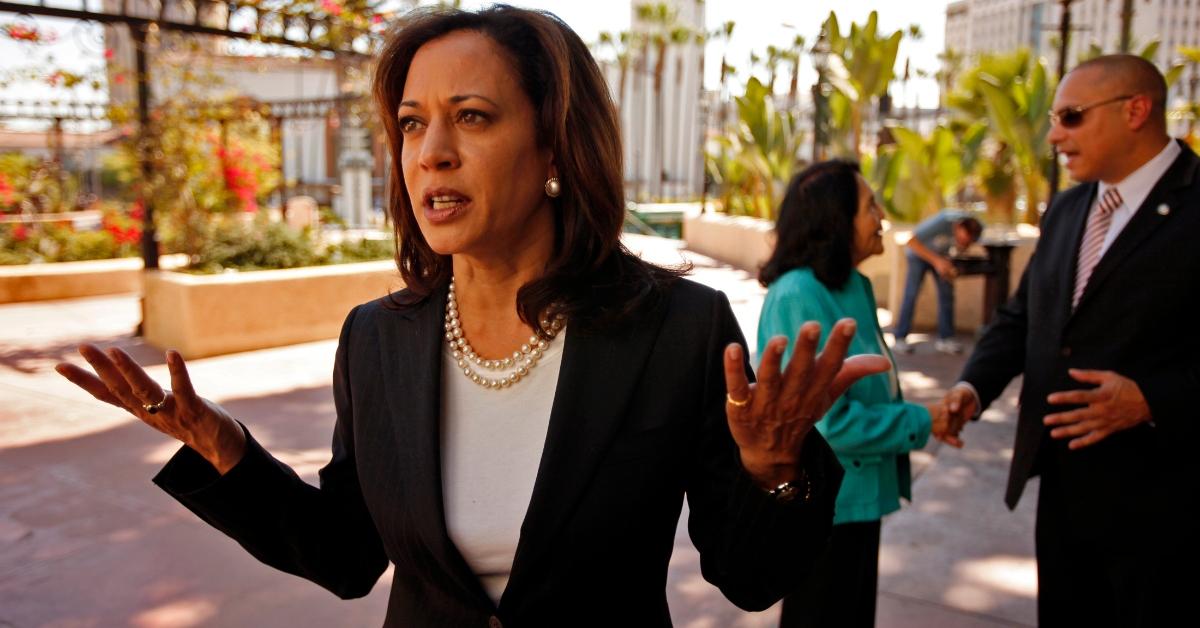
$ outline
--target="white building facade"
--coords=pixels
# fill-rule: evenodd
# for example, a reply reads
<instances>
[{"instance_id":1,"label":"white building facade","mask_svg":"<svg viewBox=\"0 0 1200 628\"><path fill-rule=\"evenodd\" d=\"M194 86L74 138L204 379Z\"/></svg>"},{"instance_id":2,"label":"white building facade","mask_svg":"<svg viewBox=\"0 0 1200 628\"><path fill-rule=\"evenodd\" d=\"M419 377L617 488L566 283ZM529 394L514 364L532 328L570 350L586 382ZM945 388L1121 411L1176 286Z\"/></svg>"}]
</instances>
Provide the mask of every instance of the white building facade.
<instances>
[{"instance_id":1,"label":"white building facade","mask_svg":"<svg viewBox=\"0 0 1200 628\"><path fill-rule=\"evenodd\" d=\"M626 197L640 201L690 199L700 198L704 178L704 165L701 151L705 109L702 97L704 47L693 40L686 43L667 43L663 59L660 89L655 89L655 71L658 64L658 48L654 42L655 34L669 37L670 32L657 23L639 19L637 8L641 1L631 2L631 43L629 47L629 63L622 87L620 67L614 62L604 62L606 76L613 96L620 109L624 158ZM669 0L665 3L673 13L675 24L693 33L703 33L705 28L704 3L696 0Z\"/></svg>"},{"instance_id":2,"label":"white building facade","mask_svg":"<svg viewBox=\"0 0 1200 628\"><path fill-rule=\"evenodd\" d=\"M1046 59L1052 69L1058 65L1057 41L1063 6L1059 0L958 0L947 5L945 39L947 48L967 56L979 53L1007 52L1025 46ZM1138 52L1153 40L1161 42L1153 62L1161 68L1167 68L1181 57L1178 50L1180 46L1200 47L1200 0L1134 0L1131 4L1134 12L1131 24L1131 51ZM1075 0L1070 4L1072 29L1066 67L1071 68L1094 45L1107 53L1118 51L1120 47L1124 0ZM1170 100L1177 102L1188 97L1194 74L1186 73L1171 89Z\"/></svg>"}]
</instances>

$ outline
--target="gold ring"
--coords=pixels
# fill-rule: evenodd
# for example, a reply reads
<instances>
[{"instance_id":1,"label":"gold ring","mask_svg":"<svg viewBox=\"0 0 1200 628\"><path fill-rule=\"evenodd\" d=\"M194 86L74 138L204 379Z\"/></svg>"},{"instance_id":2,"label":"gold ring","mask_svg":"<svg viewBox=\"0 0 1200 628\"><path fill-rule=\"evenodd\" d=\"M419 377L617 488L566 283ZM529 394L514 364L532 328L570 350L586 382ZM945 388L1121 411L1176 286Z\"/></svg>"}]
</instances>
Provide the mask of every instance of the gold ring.
<instances>
[{"instance_id":1,"label":"gold ring","mask_svg":"<svg viewBox=\"0 0 1200 628\"><path fill-rule=\"evenodd\" d=\"M732 398L731 394L727 393L726 397L727 403L735 407L743 407L747 405L751 400L748 398L744 400L736 400Z\"/></svg>"},{"instance_id":2,"label":"gold ring","mask_svg":"<svg viewBox=\"0 0 1200 628\"><path fill-rule=\"evenodd\" d=\"M142 406L143 410L150 414L157 414L163 407L169 395L169 391L165 390L163 392L163 398L159 402L151 404L143 404Z\"/></svg>"}]
</instances>

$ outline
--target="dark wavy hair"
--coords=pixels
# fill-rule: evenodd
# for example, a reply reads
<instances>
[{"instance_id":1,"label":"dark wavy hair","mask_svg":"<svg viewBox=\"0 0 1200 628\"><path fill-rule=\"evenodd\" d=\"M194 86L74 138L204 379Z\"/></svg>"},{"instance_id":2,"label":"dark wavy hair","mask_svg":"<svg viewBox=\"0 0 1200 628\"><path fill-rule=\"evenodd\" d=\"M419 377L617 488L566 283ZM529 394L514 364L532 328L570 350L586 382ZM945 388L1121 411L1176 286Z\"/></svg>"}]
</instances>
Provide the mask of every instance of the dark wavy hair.
<instances>
[{"instance_id":1,"label":"dark wavy hair","mask_svg":"<svg viewBox=\"0 0 1200 628\"><path fill-rule=\"evenodd\" d=\"M759 272L759 282L766 287L785 273L798 267L809 267L823 284L834 291L845 285L853 267L854 218L858 210L858 184L859 164L844 160L830 160L813 164L792 178L780 207L775 229L776 241L774 251Z\"/></svg>"},{"instance_id":2,"label":"dark wavy hair","mask_svg":"<svg viewBox=\"0 0 1200 628\"><path fill-rule=\"evenodd\" d=\"M630 253L619 241L624 219L622 150L617 112L603 75L582 39L552 13L496 5L478 12L444 8L419 9L408 15L393 31L380 55L374 76L373 92L386 134L393 163L388 208L394 227L397 265L408 290L393 295L393 303L400 307L419 302L452 279L450 257L437 254L427 243L418 226L400 165L403 140L397 114L410 65L416 52L426 43L456 31L471 30L489 37L508 53L508 59L536 113L536 137L540 146L551 148L563 194L552 200L555 233L553 253L542 276L520 287L517 297L520 319L545 336L541 321L560 313L582 329L615 322L662 297L666 285L685 272L681 269L665 269L644 262Z\"/></svg>"}]
</instances>

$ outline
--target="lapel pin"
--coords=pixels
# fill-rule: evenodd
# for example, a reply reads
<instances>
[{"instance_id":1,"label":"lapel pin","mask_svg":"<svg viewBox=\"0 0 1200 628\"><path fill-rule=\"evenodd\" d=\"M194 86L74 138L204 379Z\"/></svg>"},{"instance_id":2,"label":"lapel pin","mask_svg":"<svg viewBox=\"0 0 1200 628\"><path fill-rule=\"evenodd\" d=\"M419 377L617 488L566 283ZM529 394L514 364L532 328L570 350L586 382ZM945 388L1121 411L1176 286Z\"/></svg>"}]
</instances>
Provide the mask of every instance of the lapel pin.
<instances>
[{"instance_id":1,"label":"lapel pin","mask_svg":"<svg viewBox=\"0 0 1200 628\"><path fill-rule=\"evenodd\" d=\"M1170 212L1170 208L1166 203L1158 205L1157 210L1156 210L1159 215L1163 216L1167 216Z\"/></svg>"}]
</instances>

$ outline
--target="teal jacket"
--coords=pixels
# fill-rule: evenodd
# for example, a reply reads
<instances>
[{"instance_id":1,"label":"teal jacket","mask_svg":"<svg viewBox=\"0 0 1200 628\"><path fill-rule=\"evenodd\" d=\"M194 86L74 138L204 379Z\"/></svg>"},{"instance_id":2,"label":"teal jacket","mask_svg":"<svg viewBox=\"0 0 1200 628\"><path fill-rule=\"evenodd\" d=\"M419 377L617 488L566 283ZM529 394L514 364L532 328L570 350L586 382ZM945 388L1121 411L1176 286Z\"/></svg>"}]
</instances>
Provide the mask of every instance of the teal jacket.
<instances>
[{"instance_id":1,"label":"teal jacket","mask_svg":"<svg viewBox=\"0 0 1200 628\"><path fill-rule=\"evenodd\" d=\"M931 417L925 407L902 401L894 361L892 371L864 378L853 385L835 403L816 426L834 450L846 473L836 502L834 523L873 521L900 508L899 497L911 498L911 473L908 452L925 446L931 431ZM801 324L810 320L820 322L822 329L820 346L824 346L828 332L837 320L848 317L857 320L857 330L848 354L881 353L891 359L878 324L874 296L869 280L855 270L843 288L832 292L807 268L797 268L786 273L769 286L758 327L758 348L762 348L771 337L781 335L789 337L789 347L784 356L784 364L791 358L792 347Z\"/></svg>"}]
</instances>

